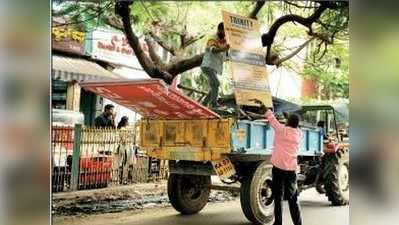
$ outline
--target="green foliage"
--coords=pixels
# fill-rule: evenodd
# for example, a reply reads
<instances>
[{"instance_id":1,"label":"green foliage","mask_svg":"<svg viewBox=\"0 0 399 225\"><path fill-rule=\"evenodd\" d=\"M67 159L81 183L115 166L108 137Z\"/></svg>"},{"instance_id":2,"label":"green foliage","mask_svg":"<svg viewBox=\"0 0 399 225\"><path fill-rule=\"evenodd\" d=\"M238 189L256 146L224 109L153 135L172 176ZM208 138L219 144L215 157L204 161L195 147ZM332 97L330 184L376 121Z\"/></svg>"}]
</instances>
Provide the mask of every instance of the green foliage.
<instances>
[{"instance_id":1,"label":"green foliage","mask_svg":"<svg viewBox=\"0 0 399 225\"><path fill-rule=\"evenodd\" d=\"M222 20L221 11L224 10L242 15L246 15L253 9L254 1L214 1L210 2L204 1L136 1L131 7L131 16L135 32L140 36L146 33L155 23L163 28L160 38L176 48L180 46L180 37L175 33L182 31L186 25L188 35L193 36L201 34L207 35L184 50L186 57L203 52L208 36L214 34L218 23ZM319 45L319 41L314 40L302 53L307 52L304 57L297 56L285 62L282 66L292 69L305 77L315 78L321 86L321 98L347 98L349 86L348 77L349 70L348 43L348 29L349 13L347 8L343 10L329 10L325 11L319 21L312 26L313 31L326 37L334 37L334 44L329 46L324 54L324 45ZM53 6L57 6L53 12L53 16L61 16L67 19L70 24L81 31L89 31L94 28L100 26L110 27L106 18L115 16L113 0L103 0L98 3L78 1L69 1L65 2L59 1L53 1ZM304 6L307 8L299 8L280 1L267 2L257 16L261 25L267 29L279 18L284 15L291 14L307 17L312 14L317 3L311 1L293 2L298 5ZM300 44L309 39L306 28L296 23L287 23L279 29L273 45L273 50L284 56L292 52ZM206 91L208 87L206 78L202 76L199 67L182 74L182 84ZM222 95L231 93L229 68L225 66L224 74L220 78ZM336 68L336 59L340 59L340 66Z\"/></svg>"},{"instance_id":2,"label":"green foliage","mask_svg":"<svg viewBox=\"0 0 399 225\"><path fill-rule=\"evenodd\" d=\"M348 42L336 42L335 44L331 45L325 55L321 58L316 59L313 52L318 50L313 50L308 57L305 62L306 63L302 74L306 78L311 78L317 80L321 90L320 96L322 99L349 98L349 46Z\"/></svg>"},{"instance_id":3,"label":"green foliage","mask_svg":"<svg viewBox=\"0 0 399 225\"><path fill-rule=\"evenodd\" d=\"M67 25L77 30L82 32L89 31L97 27L103 26L107 26L107 23L104 19L104 15L110 15L115 12L113 12L113 0L104 0L97 3L89 2L79 2L67 1L53 2L53 8L56 8L60 10L53 10L53 16L62 17L67 20Z\"/></svg>"}]
</instances>

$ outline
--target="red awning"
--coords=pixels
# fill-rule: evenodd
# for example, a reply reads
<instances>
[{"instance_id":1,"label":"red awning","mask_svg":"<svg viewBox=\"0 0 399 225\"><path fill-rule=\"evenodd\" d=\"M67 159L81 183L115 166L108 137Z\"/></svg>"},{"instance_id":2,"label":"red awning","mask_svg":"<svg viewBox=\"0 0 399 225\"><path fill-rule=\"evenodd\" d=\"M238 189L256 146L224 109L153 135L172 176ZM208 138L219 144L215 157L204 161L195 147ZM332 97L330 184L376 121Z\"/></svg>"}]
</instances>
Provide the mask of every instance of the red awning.
<instances>
[{"instance_id":1,"label":"red awning","mask_svg":"<svg viewBox=\"0 0 399 225\"><path fill-rule=\"evenodd\" d=\"M214 112L182 94L177 91L170 88L161 80L157 79L147 79L143 80L127 80L105 81L92 81L82 82L80 85L85 89L95 93L116 103L126 107L140 114L144 117L154 119L204 119L219 118L219 116Z\"/></svg>"}]
</instances>

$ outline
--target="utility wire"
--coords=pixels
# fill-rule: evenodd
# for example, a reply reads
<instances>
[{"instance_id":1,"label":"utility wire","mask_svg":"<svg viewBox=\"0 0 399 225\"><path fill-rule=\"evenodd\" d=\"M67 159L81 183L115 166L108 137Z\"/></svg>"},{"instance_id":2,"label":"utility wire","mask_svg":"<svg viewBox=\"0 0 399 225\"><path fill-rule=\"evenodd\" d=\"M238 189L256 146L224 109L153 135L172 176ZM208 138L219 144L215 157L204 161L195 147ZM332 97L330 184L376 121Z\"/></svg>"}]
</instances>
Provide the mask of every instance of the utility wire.
<instances>
[{"instance_id":1,"label":"utility wire","mask_svg":"<svg viewBox=\"0 0 399 225\"><path fill-rule=\"evenodd\" d=\"M111 1L110 3L103 8L100 9L95 16L89 18L84 20L71 22L62 24L55 25L52 27L57 27L69 25L84 23L91 20L95 19L101 15L105 10L109 9L112 5L113 2Z\"/></svg>"}]
</instances>

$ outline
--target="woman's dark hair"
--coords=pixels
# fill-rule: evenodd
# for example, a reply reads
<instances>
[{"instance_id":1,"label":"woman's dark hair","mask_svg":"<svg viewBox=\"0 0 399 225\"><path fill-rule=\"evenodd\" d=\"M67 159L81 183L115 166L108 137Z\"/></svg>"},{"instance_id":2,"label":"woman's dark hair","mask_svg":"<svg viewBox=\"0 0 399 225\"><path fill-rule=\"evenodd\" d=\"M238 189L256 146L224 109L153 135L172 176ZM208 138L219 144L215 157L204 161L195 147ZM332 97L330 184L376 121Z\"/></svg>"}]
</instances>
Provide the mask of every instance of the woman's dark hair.
<instances>
[{"instance_id":1,"label":"woman's dark hair","mask_svg":"<svg viewBox=\"0 0 399 225\"><path fill-rule=\"evenodd\" d=\"M128 125L128 117L127 116L123 116L118 124L117 128L119 129Z\"/></svg>"},{"instance_id":2,"label":"woman's dark hair","mask_svg":"<svg viewBox=\"0 0 399 225\"><path fill-rule=\"evenodd\" d=\"M218 30L224 30L224 26L223 22L222 22L218 24Z\"/></svg>"},{"instance_id":3,"label":"woman's dark hair","mask_svg":"<svg viewBox=\"0 0 399 225\"><path fill-rule=\"evenodd\" d=\"M294 128L297 128L299 126L299 122L300 118L299 115L295 114L290 114L287 121L287 126Z\"/></svg>"}]
</instances>

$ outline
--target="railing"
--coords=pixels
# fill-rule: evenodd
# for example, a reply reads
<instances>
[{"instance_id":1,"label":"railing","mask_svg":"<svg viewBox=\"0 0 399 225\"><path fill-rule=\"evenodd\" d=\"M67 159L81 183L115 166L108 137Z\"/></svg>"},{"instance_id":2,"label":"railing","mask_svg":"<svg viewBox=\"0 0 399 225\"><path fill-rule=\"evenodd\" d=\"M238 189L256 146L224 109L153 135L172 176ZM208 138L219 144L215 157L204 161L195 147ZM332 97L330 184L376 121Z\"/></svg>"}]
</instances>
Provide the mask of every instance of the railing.
<instances>
[{"instance_id":1,"label":"railing","mask_svg":"<svg viewBox=\"0 0 399 225\"><path fill-rule=\"evenodd\" d=\"M52 154L51 153L52 165L52 190L55 192L63 191L69 189L71 184L71 175L72 157L74 141L74 127L53 127L52 130L51 144L51 148Z\"/></svg>"},{"instance_id":2,"label":"railing","mask_svg":"<svg viewBox=\"0 0 399 225\"><path fill-rule=\"evenodd\" d=\"M153 159L146 156L136 145L136 134L138 133L134 128L115 130L117 129L104 129L83 127L79 124L74 127L53 127L52 132L52 188L53 192L98 188L136 183L143 183L167 178L168 174L168 167L167 162Z\"/></svg>"}]
</instances>

